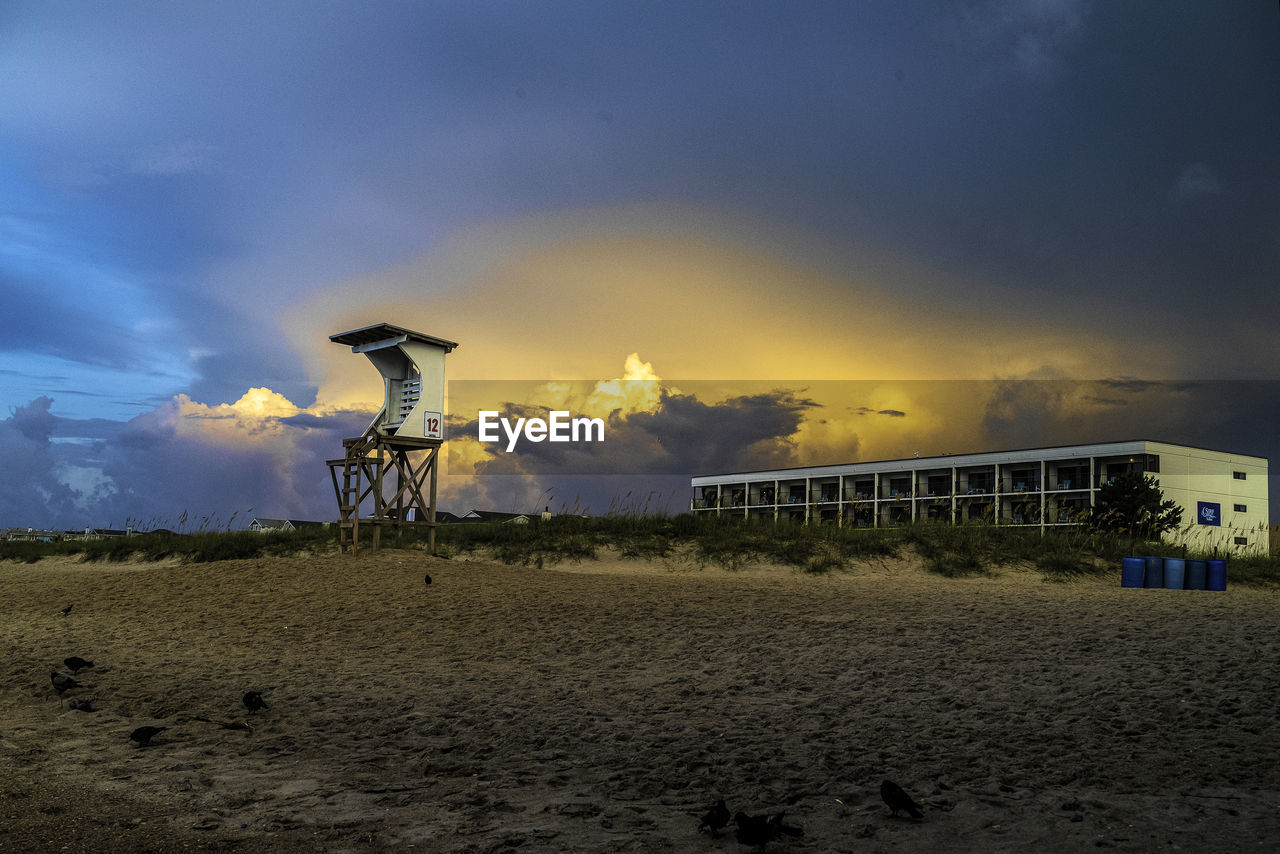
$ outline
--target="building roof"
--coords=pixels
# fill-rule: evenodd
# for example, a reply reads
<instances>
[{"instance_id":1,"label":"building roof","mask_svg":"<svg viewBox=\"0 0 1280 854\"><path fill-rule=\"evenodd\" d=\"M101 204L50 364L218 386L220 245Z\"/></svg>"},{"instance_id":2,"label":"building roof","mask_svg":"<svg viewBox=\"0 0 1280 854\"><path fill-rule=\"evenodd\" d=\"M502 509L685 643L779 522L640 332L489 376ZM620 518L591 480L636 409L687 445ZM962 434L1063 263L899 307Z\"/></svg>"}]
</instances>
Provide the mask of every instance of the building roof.
<instances>
[{"instance_id":1,"label":"building roof","mask_svg":"<svg viewBox=\"0 0 1280 854\"><path fill-rule=\"evenodd\" d=\"M316 521L301 520L293 519L277 519L262 517L256 517L250 521L250 525L257 524L262 528L282 528L288 525L296 529L306 527L323 527L325 523Z\"/></svg>"},{"instance_id":2,"label":"building roof","mask_svg":"<svg viewBox=\"0 0 1280 854\"><path fill-rule=\"evenodd\" d=\"M473 510L461 517L463 521L507 522L519 518L528 518L528 514L509 512L478 510Z\"/></svg>"},{"instance_id":3,"label":"building roof","mask_svg":"<svg viewBox=\"0 0 1280 854\"><path fill-rule=\"evenodd\" d=\"M863 460L829 464L818 464L757 470L725 472L694 476L692 480L720 479L736 476L764 475L792 471L797 472L818 469L835 469L853 466L876 466L899 463L905 463L917 468L923 463L934 461L946 461L945 465L951 465L956 458L993 456L1005 454L1019 454L1058 450L1108 448L1121 453L1134 453L1142 451L1139 447L1149 444L1158 444L1241 457L1251 457L1257 459L1267 459L1254 455L1148 439L1129 439L1129 440L997 450L991 451L963 452L923 457L911 457L875 460Z\"/></svg>"},{"instance_id":4,"label":"building roof","mask_svg":"<svg viewBox=\"0 0 1280 854\"><path fill-rule=\"evenodd\" d=\"M448 352L458 347L457 343L385 323L381 323L346 332L331 335L330 340L336 343L347 345L354 349L380 343L399 343L403 341L416 341L442 347Z\"/></svg>"}]
</instances>

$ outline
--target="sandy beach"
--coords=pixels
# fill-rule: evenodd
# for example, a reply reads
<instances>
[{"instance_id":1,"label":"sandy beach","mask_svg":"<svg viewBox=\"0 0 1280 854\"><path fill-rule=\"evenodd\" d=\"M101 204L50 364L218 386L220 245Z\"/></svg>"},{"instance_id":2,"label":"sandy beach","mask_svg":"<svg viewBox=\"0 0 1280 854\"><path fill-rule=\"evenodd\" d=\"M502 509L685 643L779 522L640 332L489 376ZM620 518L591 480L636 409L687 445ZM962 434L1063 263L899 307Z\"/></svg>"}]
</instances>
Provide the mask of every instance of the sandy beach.
<instances>
[{"instance_id":1,"label":"sandy beach","mask_svg":"<svg viewBox=\"0 0 1280 854\"><path fill-rule=\"evenodd\" d=\"M764 566L734 572L682 563L608 560L535 569L385 550L375 555L298 557L201 564L87 564L64 558L0 566L0 851L172 851L747 852L731 833L699 832L698 819L718 797L734 812L780 812L805 833L768 844L775 852L1275 850L1280 844L1280 591L1231 588L1225 594L1120 589L1117 578L1056 584L1012 567L991 578L943 579L902 558L821 576ZM96 714L69 710L53 691L49 675L71 654L95 661L65 698L95 698ZM895 780L925 806L921 821L890 815L878 792L884 778ZM167 727L147 748L133 745L127 734L143 724ZM271 708L250 716L240 701L245 691L260 690Z\"/></svg>"}]
</instances>

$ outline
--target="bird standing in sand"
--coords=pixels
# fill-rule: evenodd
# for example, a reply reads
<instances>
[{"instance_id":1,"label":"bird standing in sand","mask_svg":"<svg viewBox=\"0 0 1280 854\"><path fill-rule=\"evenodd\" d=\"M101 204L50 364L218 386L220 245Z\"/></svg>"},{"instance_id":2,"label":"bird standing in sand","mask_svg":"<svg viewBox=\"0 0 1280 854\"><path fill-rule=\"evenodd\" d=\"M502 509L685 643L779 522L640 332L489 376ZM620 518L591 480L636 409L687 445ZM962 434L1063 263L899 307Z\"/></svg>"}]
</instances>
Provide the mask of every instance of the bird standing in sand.
<instances>
[{"instance_id":1,"label":"bird standing in sand","mask_svg":"<svg viewBox=\"0 0 1280 854\"><path fill-rule=\"evenodd\" d=\"M243 695L242 701L244 706L248 709L251 714L261 709L270 709L264 700L261 693L256 691L249 691Z\"/></svg>"},{"instance_id":2,"label":"bird standing in sand","mask_svg":"<svg viewBox=\"0 0 1280 854\"><path fill-rule=\"evenodd\" d=\"M62 609L60 609L61 613L64 617L68 616L73 608L73 604L69 604L69 605Z\"/></svg>"},{"instance_id":3,"label":"bird standing in sand","mask_svg":"<svg viewBox=\"0 0 1280 854\"><path fill-rule=\"evenodd\" d=\"M920 805L915 802L900 786L889 780L883 780L880 789L881 797L891 810L892 815L896 816L901 809L907 811L913 819L921 819Z\"/></svg>"},{"instance_id":4,"label":"bird standing in sand","mask_svg":"<svg viewBox=\"0 0 1280 854\"><path fill-rule=\"evenodd\" d=\"M95 665L92 661L88 661L78 656L72 656L64 659L64 665L74 673L78 673L82 669L91 668Z\"/></svg>"},{"instance_id":5,"label":"bird standing in sand","mask_svg":"<svg viewBox=\"0 0 1280 854\"><path fill-rule=\"evenodd\" d=\"M425 578L425 584L428 585L432 584L432 579L430 575L426 573Z\"/></svg>"},{"instance_id":6,"label":"bird standing in sand","mask_svg":"<svg viewBox=\"0 0 1280 854\"><path fill-rule=\"evenodd\" d=\"M720 798L701 819L698 828L699 832L704 828L710 829L713 835L717 835L719 831L727 825L731 817L724 800Z\"/></svg>"},{"instance_id":7,"label":"bird standing in sand","mask_svg":"<svg viewBox=\"0 0 1280 854\"><path fill-rule=\"evenodd\" d=\"M53 671L51 674L51 681L56 692L61 696L65 691L80 687L79 683L72 678Z\"/></svg>"},{"instance_id":8,"label":"bird standing in sand","mask_svg":"<svg viewBox=\"0 0 1280 854\"><path fill-rule=\"evenodd\" d=\"M147 746L153 737L161 732L166 731L166 727L144 726L135 729L130 735L130 739L134 741L140 746Z\"/></svg>"}]
</instances>

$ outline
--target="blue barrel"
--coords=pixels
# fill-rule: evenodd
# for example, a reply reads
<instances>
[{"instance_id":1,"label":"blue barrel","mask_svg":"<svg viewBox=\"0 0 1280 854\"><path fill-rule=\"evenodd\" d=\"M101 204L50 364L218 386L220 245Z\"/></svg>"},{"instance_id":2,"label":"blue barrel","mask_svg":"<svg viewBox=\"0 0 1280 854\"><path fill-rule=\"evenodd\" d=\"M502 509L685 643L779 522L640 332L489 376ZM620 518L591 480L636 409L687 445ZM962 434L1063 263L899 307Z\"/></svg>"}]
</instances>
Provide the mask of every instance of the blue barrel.
<instances>
[{"instance_id":1,"label":"blue barrel","mask_svg":"<svg viewBox=\"0 0 1280 854\"><path fill-rule=\"evenodd\" d=\"M1127 557L1122 560L1122 568L1121 585L1125 588L1142 588L1146 565L1144 558Z\"/></svg>"},{"instance_id":2,"label":"blue barrel","mask_svg":"<svg viewBox=\"0 0 1280 854\"><path fill-rule=\"evenodd\" d=\"M1226 575L1226 560L1209 560L1207 563L1207 590L1212 591L1225 591L1227 582Z\"/></svg>"},{"instance_id":3,"label":"blue barrel","mask_svg":"<svg viewBox=\"0 0 1280 854\"><path fill-rule=\"evenodd\" d=\"M1164 558L1164 588L1169 589L1180 590L1184 589L1185 577L1185 560L1180 558Z\"/></svg>"},{"instance_id":4,"label":"blue barrel","mask_svg":"<svg viewBox=\"0 0 1280 854\"><path fill-rule=\"evenodd\" d=\"M1145 573L1144 588L1163 588L1163 557L1145 556Z\"/></svg>"},{"instance_id":5,"label":"blue barrel","mask_svg":"<svg viewBox=\"0 0 1280 854\"><path fill-rule=\"evenodd\" d=\"M1205 590L1207 581L1207 562L1204 560L1190 560L1186 562L1186 589L1191 590Z\"/></svg>"}]
</instances>

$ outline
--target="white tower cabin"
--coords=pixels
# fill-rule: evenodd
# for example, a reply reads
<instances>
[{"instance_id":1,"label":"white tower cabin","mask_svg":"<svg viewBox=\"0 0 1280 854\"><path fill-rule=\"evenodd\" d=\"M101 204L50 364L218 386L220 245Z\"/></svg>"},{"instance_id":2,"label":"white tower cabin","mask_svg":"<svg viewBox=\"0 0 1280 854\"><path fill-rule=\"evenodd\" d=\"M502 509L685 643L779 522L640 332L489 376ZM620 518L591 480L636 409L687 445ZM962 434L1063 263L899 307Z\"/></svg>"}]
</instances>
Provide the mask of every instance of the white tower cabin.
<instances>
[{"instance_id":1,"label":"white tower cabin","mask_svg":"<svg viewBox=\"0 0 1280 854\"><path fill-rule=\"evenodd\" d=\"M385 397L383 406L370 426L370 430L385 437L443 440L445 355L457 347L457 343L384 323L330 336L332 342L351 346L352 352L365 354L384 378Z\"/></svg>"},{"instance_id":2,"label":"white tower cabin","mask_svg":"<svg viewBox=\"0 0 1280 854\"><path fill-rule=\"evenodd\" d=\"M379 324L330 336L331 341L351 347L353 352L365 354L384 378L385 395L382 407L362 436L343 440L344 457L328 461L340 515L338 533L340 550L358 550L361 526L372 526L372 547L378 549L382 527L392 527L398 542L402 527L426 526L429 546L434 554L436 517L437 464L443 439L445 356L459 345L453 342L387 324ZM371 504L369 511L361 512L365 504Z\"/></svg>"}]
</instances>

